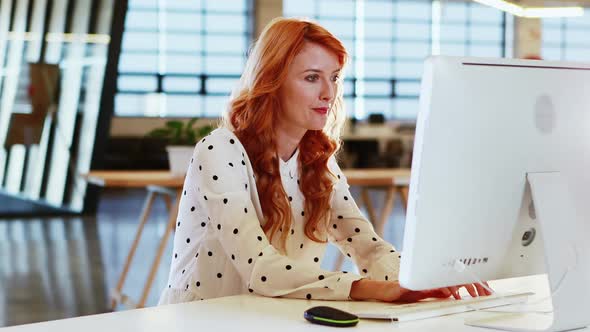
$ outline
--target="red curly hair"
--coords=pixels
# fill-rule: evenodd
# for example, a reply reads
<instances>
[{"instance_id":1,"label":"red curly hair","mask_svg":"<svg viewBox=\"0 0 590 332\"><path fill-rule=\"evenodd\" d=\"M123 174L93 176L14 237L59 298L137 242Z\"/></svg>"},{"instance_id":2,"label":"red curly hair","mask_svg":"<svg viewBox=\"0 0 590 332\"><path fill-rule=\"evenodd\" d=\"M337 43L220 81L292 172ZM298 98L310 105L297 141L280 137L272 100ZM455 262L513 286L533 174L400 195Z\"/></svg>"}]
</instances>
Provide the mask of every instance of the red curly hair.
<instances>
[{"instance_id":1,"label":"red curly hair","mask_svg":"<svg viewBox=\"0 0 590 332\"><path fill-rule=\"evenodd\" d=\"M233 130L244 146L252 163L265 222L262 227L270 240L281 229L290 230L293 218L286 193L281 182L274 124L281 109L277 91L285 81L289 68L295 57L303 48L306 43L318 43L335 54L341 67L345 66L348 56L344 46L336 37L319 25L304 19L284 18L277 18L267 25L252 49L238 88L231 97L227 114L224 119L225 125ZM300 187L305 199L304 211L308 218L305 225L305 235L312 240L318 242L326 242L326 231L330 208L330 199L335 177L328 169L328 160L340 147L339 138L345 115L342 91L342 79L339 78L329 117L324 130L308 130L299 144ZM289 232L285 231L280 234L281 249L285 250L286 239Z\"/></svg>"}]
</instances>

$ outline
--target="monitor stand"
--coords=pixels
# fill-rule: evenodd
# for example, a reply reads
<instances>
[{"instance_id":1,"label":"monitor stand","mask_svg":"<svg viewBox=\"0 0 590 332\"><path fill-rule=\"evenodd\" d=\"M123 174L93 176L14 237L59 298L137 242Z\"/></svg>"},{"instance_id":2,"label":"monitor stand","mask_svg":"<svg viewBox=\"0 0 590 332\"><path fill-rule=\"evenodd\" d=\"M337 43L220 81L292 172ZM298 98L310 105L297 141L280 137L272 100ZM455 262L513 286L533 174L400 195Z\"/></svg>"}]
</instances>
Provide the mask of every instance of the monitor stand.
<instances>
[{"instance_id":1,"label":"monitor stand","mask_svg":"<svg viewBox=\"0 0 590 332\"><path fill-rule=\"evenodd\" d=\"M573 206L573 202L566 183L559 172L527 173L527 184L530 188L537 218L541 231L545 255L545 262L550 286L553 314L530 313L526 312L495 315L482 319L466 321L466 325L511 331L563 331L583 328L590 325L590 278L588 274L590 270L590 258L586 249L581 217L577 215Z\"/></svg>"}]
</instances>

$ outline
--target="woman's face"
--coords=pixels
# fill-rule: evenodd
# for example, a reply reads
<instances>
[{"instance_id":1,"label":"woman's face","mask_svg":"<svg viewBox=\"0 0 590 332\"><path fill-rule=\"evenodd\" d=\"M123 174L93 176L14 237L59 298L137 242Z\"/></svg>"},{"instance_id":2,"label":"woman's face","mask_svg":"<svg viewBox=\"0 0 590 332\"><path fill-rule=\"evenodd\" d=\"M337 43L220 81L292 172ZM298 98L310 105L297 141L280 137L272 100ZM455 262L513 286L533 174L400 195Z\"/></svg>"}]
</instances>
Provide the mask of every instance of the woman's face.
<instances>
[{"instance_id":1,"label":"woman's face","mask_svg":"<svg viewBox=\"0 0 590 332\"><path fill-rule=\"evenodd\" d=\"M307 130L319 130L323 129L327 121L328 114L334 100L341 68L337 56L326 48L318 44L308 42L295 58L288 71L287 78L278 91L281 106L281 110L278 119L278 129L287 131L292 135L303 136Z\"/></svg>"}]
</instances>

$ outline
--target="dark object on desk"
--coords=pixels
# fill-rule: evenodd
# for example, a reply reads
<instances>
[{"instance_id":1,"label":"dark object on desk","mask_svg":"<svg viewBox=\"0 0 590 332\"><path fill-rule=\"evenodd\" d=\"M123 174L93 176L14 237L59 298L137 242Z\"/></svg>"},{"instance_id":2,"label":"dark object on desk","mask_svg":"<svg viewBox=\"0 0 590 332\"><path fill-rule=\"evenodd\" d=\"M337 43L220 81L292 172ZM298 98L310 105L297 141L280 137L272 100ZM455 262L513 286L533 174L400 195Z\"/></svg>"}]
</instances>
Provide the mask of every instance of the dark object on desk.
<instances>
[{"instance_id":1,"label":"dark object on desk","mask_svg":"<svg viewBox=\"0 0 590 332\"><path fill-rule=\"evenodd\" d=\"M403 142L398 139L392 140L387 143L384 153L380 153L379 148L379 142L371 138L364 140L349 140L344 142L343 149L343 158L347 160L347 163L343 164L345 167L352 168L396 168L400 167L400 161L404 152Z\"/></svg>"},{"instance_id":2,"label":"dark object on desk","mask_svg":"<svg viewBox=\"0 0 590 332\"><path fill-rule=\"evenodd\" d=\"M416 129L416 123L414 122L410 122L406 123L402 123L397 127L397 131L400 135L401 134L415 135Z\"/></svg>"},{"instance_id":3,"label":"dark object on desk","mask_svg":"<svg viewBox=\"0 0 590 332\"><path fill-rule=\"evenodd\" d=\"M355 117L353 115L350 119L350 131L351 133L355 133L356 132L356 128L358 121L359 120Z\"/></svg>"},{"instance_id":4,"label":"dark object on desk","mask_svg":"<svg viewBox=\"0 0 590 332\"><path fill-rule=\"evenodd\" d=\"M359 321L358 316L352 314L338 309L326 306L317 306L309 309L304 312L304 318L312 323L322 325L337 327L349 327L356 326Z\"/></svg>"},{"instance_id":5,"label":"dark object on desk","mask_svg":"<svg viewBox=\"0 0 590 332\"><path fill-rule=\"evenodd\" d=\"M370 113L368 117L368 123L371 124L381 124L385 123L385 118L383 114L381 113Z\"/></svg>"},{"instance_id":6,"label":"dark object on desk","mask_svg":"<svg viewBox=\"0 0 590 332\"><path fill-rule=\"evenodd\" d=\"M107 147L104 156L104 165L103 169L108 170L135 170L140 169L145 170L168 169L168 160L165 148L167 144L166 139L146 137L110 137L107 143Z\"/></svg>"}]
</instances>

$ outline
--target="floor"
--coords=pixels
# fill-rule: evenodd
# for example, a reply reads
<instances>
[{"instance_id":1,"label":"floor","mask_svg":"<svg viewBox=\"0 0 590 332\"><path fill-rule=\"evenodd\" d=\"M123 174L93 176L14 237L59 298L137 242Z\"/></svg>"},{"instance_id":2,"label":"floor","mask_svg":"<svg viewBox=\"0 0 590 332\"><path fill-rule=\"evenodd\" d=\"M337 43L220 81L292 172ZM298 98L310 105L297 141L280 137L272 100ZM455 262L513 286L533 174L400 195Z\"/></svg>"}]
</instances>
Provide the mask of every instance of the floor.
<instances>
[{"instance_id":1,"label":"floor","mask_svg":"<svg viewBox=\"0 0 590 332\"><path fill-rule=\"evenodd\" d=\"M108 312L110 291L115 285L134 235L145 192L141 190L105 190L102 195L96 216L72 217L55 217L16 219L0 219L0 327ZM158 244L159 237L165 232L166 210L163 201L157 200L139 246L124 288L126 294L135 300L139 297ZM399 198L396 207L387 224L384 238L401 250L404 224L404 213ZM167 251L163 258L148 299L149 307L157 303L160 290L166 285L173 241L169 241ZM330 270L337 256L336 247L329 247L321 266ZM380 209L383 194L375 191L372 196L376 209ZM346 260L343 270L354 271L352 264ZM353 189L353 194L358 203L358 193ZM125 310L120 307L116 310Z\"/></svg>"},{"instance_id":2,"label":"floor","mask_svg":"<svg viewBox=\"0 0 590 332\"><path fill-rule=\"evenodd\" d=\"M32 200L24 200L20 197L5 191L0 185L0 216L4 216L1 218L9 218L13 216L21 216L26 213L28 217L38 215L57 215L64 214L64 211L47 205L42 204Z\"/></svg>"}]
</instances>

